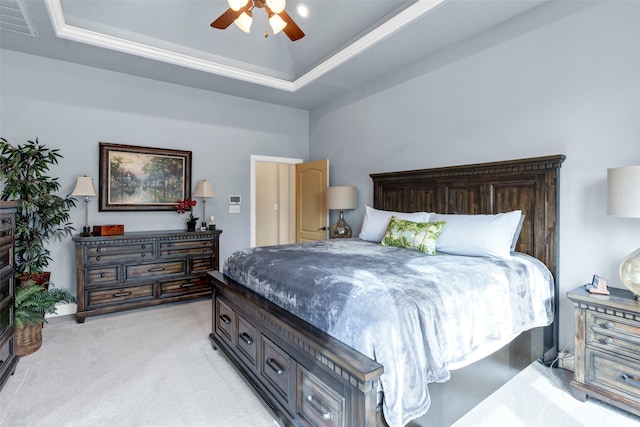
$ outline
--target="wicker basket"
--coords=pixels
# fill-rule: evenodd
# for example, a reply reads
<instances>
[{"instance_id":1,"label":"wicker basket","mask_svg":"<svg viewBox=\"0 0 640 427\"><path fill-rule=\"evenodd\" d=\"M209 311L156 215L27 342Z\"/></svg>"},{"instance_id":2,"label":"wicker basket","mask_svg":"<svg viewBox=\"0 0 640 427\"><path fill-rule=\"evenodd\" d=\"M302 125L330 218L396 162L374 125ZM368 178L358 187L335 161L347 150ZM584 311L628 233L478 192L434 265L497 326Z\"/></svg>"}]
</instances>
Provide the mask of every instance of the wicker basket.
<instances>
[{"instance_id":1,"label":"wicker basket","mask_svg":"<svg viewBox=\"0 0 640 427\"><path fill-rule=\"evenodd\" d=\"M16 328L14 332L14 339L15 355L20 357L29 355L40 349L42 342L42 331L43 329L41 325L25 325L23 329Z\"/></svg>"}]
</instances>

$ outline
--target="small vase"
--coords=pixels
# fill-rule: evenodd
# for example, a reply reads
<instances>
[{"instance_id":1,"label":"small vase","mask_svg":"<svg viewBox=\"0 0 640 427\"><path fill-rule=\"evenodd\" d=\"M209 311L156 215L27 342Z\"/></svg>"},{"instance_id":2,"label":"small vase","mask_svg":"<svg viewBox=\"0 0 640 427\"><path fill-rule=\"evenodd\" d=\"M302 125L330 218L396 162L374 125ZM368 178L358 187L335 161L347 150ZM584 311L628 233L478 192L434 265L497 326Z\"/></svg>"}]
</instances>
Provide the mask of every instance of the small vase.
<instances>
[{"instance_id":1,"label":"small vase","mask_svg":"<svg viewBox=\"0 0 640 427\"><path fill-rule=\"evenodd\" d=\"M197 221L190 221L188 222L187 223L187 231L192 232L194 232L196 228Z\"/></svg>"}]
</instances>

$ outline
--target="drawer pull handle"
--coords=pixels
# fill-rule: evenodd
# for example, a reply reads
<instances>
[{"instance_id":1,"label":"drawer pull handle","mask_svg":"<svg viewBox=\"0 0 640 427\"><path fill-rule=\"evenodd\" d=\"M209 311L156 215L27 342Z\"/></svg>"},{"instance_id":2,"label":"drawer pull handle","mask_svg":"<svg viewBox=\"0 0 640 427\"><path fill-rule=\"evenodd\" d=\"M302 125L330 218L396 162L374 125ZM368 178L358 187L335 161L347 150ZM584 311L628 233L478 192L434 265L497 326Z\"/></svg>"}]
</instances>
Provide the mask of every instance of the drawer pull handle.
<instances>
[{"instance_id":1,"label":"drawer pull handle","mask_svg":"<svg viewBox=\"0 0 640 427\"><path fill-rule=\"evenodd\" d=\"M170 250L168 250L167 253L169 255L171 255L172 251Z\"/></svg>"},{"instance_id":2,"label":"drawer pull handle","mask_svg":"<svg viewBox=\"0 0 640 427\"><path fill-rule=\"evenodd\" d=\"M306 398L307 402L308 402L310 407L319 415L320 415L322 419L326 420L330 420L331 418L331 412L327 411L326 411L322 408L322 404L315 398L310 393Z\"/></svg>"},{"instance_id":3,"label":"drawer pull handle","mask_svg":"<svg viewBox=\"0 0 640 427\"><path fill-rule=\"evenodd\" d=\"M243 332L239 334L239 338L246 344L249 345L253 344L253 340L252 339L247 333Z\"/></svg>"},{"instance_id":4,"label":"drawer pull handle","mask_svg":"<svg viewBox=\"0 0 640 427\"><path fill-rule=\"evenodd\" d=\"M2 220L2 224L9 224L11 223L11 219L9 218L3 218Z\"/></svg>"},{"instance_id":5,"label":"drawer pull handle","mask_svg":"<svg viewBox=\"0 0 640 427\"><path fill-rule=\"evenodd\" d=\"M218 317L222 320L222 322L226 324L230 324L231 322L231 320L227 315L223 314Z\"/></svg>"},{"instance_id":6,"label":"drawer pull handle","mask_svg":"<svg viewBox=\"0 0 640 427\"><path fill-rule=\"evenodd\" d=\"M147 254L143 252L142 254L141 252L141 257L145 257L146 255Z\"/></svg>"},{"instance_id":7,"label":"drawer pull handle","mask_svg":"<svg viewBox=\"0 0 640 427\"><path fill-rule=\"evenodd\" d=\"M96 250L97 252L101 252L101 248L97 248Z\"/></svg>"},{"instance_id":8,"label":"drawer pull handle","mask_svg":"<svg viewBox=\"0 0 640 427\"><path fill-rule=\"evenodd\" d=\"M625 374L622 374L621 377L625 382L635 386L640 387L640 378Z\"/></svg>"},{"instance_id":9,"label":"drawer pull handle","mask_svg":"<svg viewBox=\"0 0 640 427\"><path fill-rule=\"evenodd\" d=\"M182 288L187 288L191 287L195 285L194 283L185 283L179 286Z\"/></svg>"},{"instance_id":10,"label":"drawer pull handle","mask_svg":"<svg viewBox=\"0 0 640 427\"><path fill-rule=\"evenodd\" d=\"M278 375L282 375L284 374L284 370L275 360L271 358L267 358L266 361L267 366L268 366Z\"/></svg>"},{"instance_id":11,"label":"drawer pull handle","mask_svg":"<svg viewBox=\"0 0 640 427\"><path fill-rule=\"evenodd\" d=\"M122 293L118 293L111 295L114 297L122 297L127 296L132 294L132 292L120 292Z\"/></svg>"},{"instance_id":12,"label":"drawer pull handle","mask_svg":"<svg viewBox=\"0 0 640 427\"><path fill-rule=\"evenodd\" d=\"M609 345L613 344L613 339L610 337L606 337L605 339L604 337L603 343Z\"/></svg>"},{"instance_id":13,"label":"drawer pull handle","mask_svg":"<svg viewBox=\"0 0 640 427\"><path fill-rule=\"evenodd\" d=\"M209 249L205 247L204 249L203 247L203 252L207 252L208 250Z\"/></svg>"},{"instance_id":14,"label":"drawer pull handle","mask_svg":"<svg viewBox=\"0 0 640 427\"><path fill-rule=\"evenodd\" d=\"M99 274L100 278L104 278L106 276L104 272L103 272Z\"/></svg>"},{"instance_id":15,"label":"drawer pull handle","mask_svg":"<svg viewBox=\"0 0 640 427\"><path fill-rule=\"evenodd\" d=\"M604 328L609 329L614 329L614 324L612 322L608 321L607 321L604 326Z\"/></svg>"},{"instance_id":16,"label":"drawer pull handle","mask_svg":"<svg viewBox=\"0 0 640 427\"><path fill-rule=\"evenodd\" d=\"M141 249L146 249L146 245L141 245Z\"/></svg>"},{"instance_id":17,"label":"drawer pull handle","mask_svg":"<svg viewBox=\"0 0 640 427\"><path fill-rule=\"evenodd\" d=\"M167 246L170 247L172 246L172 243L168 243Z\"/></svg>"},{"instance_id":18,"label":"drawer pull handle","mask_svg":"<svg viewBox=\"0 0 640 427\"><path fill-rule=\"evenodd\" d=\"M4 232L4 236L11 236L12 234L12 230L8 230Z\"/></svg>"},{"instance_id":19,"label":"drawer pull handle","mask_svg":"<svg viewBox=\"0 0 640 427\"><path fill-rule=\"evenodd\" d=\"M96 261L100 261L101 260L101 256L96 256Z\"/></svg>"},{"instance_id":20,"label":"drawer pull handle","mask_svg":"<svg viewBox=\"0 0 640 427\"><path fill-rule=\"evenodd\" d=\"M150 268L149 267L148 272L156 272L163 271L166 269L163 267L158 267L154 268ZM143 255L144 257L144 254Z\"/></svg>"}]
</instances>

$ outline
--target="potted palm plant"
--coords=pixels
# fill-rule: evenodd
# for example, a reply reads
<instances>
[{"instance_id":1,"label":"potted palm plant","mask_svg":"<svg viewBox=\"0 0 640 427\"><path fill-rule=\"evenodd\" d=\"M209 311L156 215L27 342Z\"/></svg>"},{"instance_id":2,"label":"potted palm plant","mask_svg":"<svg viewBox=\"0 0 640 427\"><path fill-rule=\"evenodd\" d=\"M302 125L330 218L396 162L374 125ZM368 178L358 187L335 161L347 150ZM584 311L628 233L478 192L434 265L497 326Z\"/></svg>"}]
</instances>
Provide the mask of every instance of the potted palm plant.
<instances>
[{"instance_id":1,"label":"potted palm plant","mask_svg":"<svg viewBox=\"0 0 640 427\"><path fill-rule=\"evenodd\" d=\"M41 284L49 282L49 273L44 271L51 259L50 252L45 245L48 240L70 236L74 230L70 222L70 209L75 207L75 199L68 196L63 197L56 194L61 188L57 178L49 175L51 166L56 165L62 157L57 149L50 149L36 141L30 141L21 145L12 145L5 138L0 138L0 177L4 184L0 199L5 200L21 200L15 216L15 267L18 277L36 275L45 276L36 278L36 282Z\"/></svg>"},{"instance_id":2,"label":"potted palm plant","mask_svg":"<svg viewBox=\"0 0 640 427\"><path fill-rule=\"evenodd\" d=\"M65 290L55 288L45 289L45 286L35 283L33 279L28 279L17 287L15 292L14 311L15 330L14 337L15 355L20 357L28 355L38 350L42 344L42 328L44 323L47 322L44 315L56 313L56 305L59 303L76 303L76 298Z\"/></svg>"}]
</instances>

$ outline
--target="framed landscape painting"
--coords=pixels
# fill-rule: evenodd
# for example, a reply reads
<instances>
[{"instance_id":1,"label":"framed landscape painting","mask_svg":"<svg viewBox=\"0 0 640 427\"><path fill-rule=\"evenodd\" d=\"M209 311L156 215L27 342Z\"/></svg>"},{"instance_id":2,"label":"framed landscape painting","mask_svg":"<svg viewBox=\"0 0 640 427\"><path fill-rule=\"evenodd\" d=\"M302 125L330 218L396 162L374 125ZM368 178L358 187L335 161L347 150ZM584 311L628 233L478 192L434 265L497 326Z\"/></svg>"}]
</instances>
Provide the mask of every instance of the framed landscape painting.
<instances>
[{"instance_id":1,"label":"framed landscape painting","mask_svg":"<svg viewBox=\"0 0 640 427\"><path fill-rule=\"evenodd\" d=\"M174 210L177 202L191 197L191 151L174 150L107 143L101 141L100 146L99 183L99 211L145 211Z\"/></svg>"}]
</instances>

